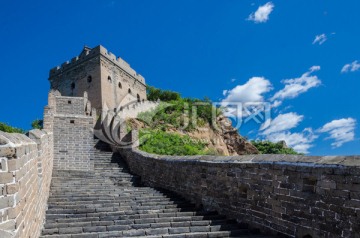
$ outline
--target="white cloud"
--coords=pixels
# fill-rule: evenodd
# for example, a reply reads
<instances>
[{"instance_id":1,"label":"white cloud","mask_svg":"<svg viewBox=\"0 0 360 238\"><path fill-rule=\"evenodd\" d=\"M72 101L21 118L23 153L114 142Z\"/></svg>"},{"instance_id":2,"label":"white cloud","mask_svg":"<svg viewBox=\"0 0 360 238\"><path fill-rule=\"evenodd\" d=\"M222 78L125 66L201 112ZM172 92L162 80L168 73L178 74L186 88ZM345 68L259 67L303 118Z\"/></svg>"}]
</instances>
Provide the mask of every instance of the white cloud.
<instances>
[{"instance_id":1,"label":"white cloud","mask_svg":"<svg viewBox=\"0 0 360 238\"><path fill-rule=\"evenodd\" d=\"M344 65L341 71L343 73L350 72L354 72L359 70L360 68L360 62L359 64L357 60L349 64Z\"/></svg>"},{"instance_id":2,"label":"white cloud","mask_svg":"<svg viewBox=\"0 0 360 238\"><path fill-rule=\"evenodd\" d=\"M316 35L314 40L313 40L312 44L317 44L322 45L327 39L327 38L326 34L319 34L321 35Z\"/></svg>"},{"instance_id":3,"label":"white cloud","mask_svg":"<svg viewBox=\"0 0 360 238\"><path fill-rule=\"evenodd\" d=\"M264 5L260 6L259 7L256 12L250 14L247 20L253 21L256 23L263 23L268 21L270 13L272 12L274 8L274 4L271 2L269 2Z\"/></svg>"},{"instance_id":4,"label":"white cloud","mask_svg":"<svg viewBox=\"0 0 360 238\"><path fill-rule=\"evenodd\" d=\"M316 76L312 76L311 73L320 70L320 66L312 66L309 70L308 72L304 73L301 77L292 79L287 79L282 81L282 83L286 85L285 86L282 90L278 91L270 100L273 101L273 107L276 107L282 104L282 100L289 98L294 98L303 93L307 92L311 88L319 86L321 83L320 79Z\"/></svg>"},{"instance_id":5,"label":"white cloud","mask_svg":"<svg viewBox=\"0 0 360 238\"><path fill-rule=\"evenodd\" d=\"M295 113L291 112L292 113L280 114L274 119L271 122L267 121L261 126L260 131L260 135L264 136L266 140L274 142L278 142L282 140L285 141L288 146L301 153L308 153L308 150L313 146L312 143L317 137L313 132L311 128L305 128L302 132L298 133L291 133L290 129L297 127L304 117Z\"/></svg>"},{"instance_id":6,"label":"white cloud","mask_svg":"<svg viewBox=\"0 0 360 238\"><path fill-rule=\"evenodd\" d=\"M224 90L223 92L226 97L222 102L240 102L244 103L249 102L261 102L264 100L263 95L264 93L268 92L273 89L272 88L270 81L263 77L251 77L246 83L242 85L238 85L234 88L230 90Z\"/></svg>"},{"instance_id":7,"label":"white cloud","mask_svg":"<svg viewBox=\"0 0 360 238\"><path fill-rule=\"evenodd\" d=\"M276 118L271 121L270 123L266 122L261 126L260 131L262 131L261 134L266 135L268 135L272 133L275 133L291 129L297 126L303 120L303 116L295 113L290 112L290 113L283 114L279 114ZM267 126L264 125L269 125Z\"/></svg>"},{"instance_id":8,"label":"white cloud","mask_svg":"<svg viewBox=\"0 0 360 238\"><path fill-rule=\"evenodd\" d=\"M328 133L329 135L330 136L326 139L332 139L335 141L331 144L334 148L342 146L344 143L349 142L354 140L355 136L355 132L356 120L352 118L343 118L338 120L334 120L326 124L317 131L323 133Z\"/></svg>"},{"instance_id":9,"label":"white cloud","mask_svg":"<svg viewBox=\"0 0 360 238\"><path fill-rule=\"evenodd\" d=\"M230 80L232 81L230 82L235 82L237 80L234 78Z\"/></svg>"},{"instance_id":10,"label":"white cloud","mask_svg":"<svg viewBox=\"0 0 360 238\"><path fill-rule=\"evenodd\" d=\"M297 152L306 154L309 153L309 149L314 146L313 145L312 143L317 137L313 132L311 128L307 128L302 131L303 132L297 133L292 133L288 131L276 133L271 134L266 136L266 139L273 142L285 141L288 146L292 148Z\"/></svg>"},{"instance_id":11,"label":"white cloud","mask_svg":"<svg viewBox=\"0 0 360 238\"><path fill-rule=\"evenodd\" d=\"M310 69L310 73L317 71L318 71L322 68L319 66L315 66L317 65L310 67L309 71Z\"/></svg>"}]
</instances>

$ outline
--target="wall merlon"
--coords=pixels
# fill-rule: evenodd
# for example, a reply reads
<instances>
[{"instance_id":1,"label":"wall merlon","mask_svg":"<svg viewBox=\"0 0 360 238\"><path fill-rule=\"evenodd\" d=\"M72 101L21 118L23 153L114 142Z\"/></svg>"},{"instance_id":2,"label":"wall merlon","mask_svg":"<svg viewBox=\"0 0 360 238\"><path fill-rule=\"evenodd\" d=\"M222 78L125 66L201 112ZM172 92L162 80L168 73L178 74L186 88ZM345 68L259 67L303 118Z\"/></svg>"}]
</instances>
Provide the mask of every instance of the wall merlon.
<instances>
[{"instance_id":1,"label":"wall merlon","mask_svg":"<svg viewBox=\"0 0 360 238\"><path fill-rule=\"evenodd\" d=\"M33 129L35 130L31 130L29 133L29 138L35 141L36 140L40 140L45 137L48 133L39 129Z\"/></svg>"},{"instance_id":2,"label":"wall merlon","mask_svg":"<svg viewBox=\"0 0 360 238\"><path fill-rule=\"evenodd\" d=\"M79 60L79 57L77 56L71 59L71 63L73 63Z\"/></svg>"},{"instance_id":3,"label":"wall merlon","mask_svg":"<svg viewBox=\"0 0 360 238\"><path fill-rule=\"evenodd\" d=\"M0 131L0 155L1 157L14 158L20 157L22 155L26 153L33 148L36 144L35 142L26 136L22 134L14 133L7 133Z\"/></svg>"}]
</instances>

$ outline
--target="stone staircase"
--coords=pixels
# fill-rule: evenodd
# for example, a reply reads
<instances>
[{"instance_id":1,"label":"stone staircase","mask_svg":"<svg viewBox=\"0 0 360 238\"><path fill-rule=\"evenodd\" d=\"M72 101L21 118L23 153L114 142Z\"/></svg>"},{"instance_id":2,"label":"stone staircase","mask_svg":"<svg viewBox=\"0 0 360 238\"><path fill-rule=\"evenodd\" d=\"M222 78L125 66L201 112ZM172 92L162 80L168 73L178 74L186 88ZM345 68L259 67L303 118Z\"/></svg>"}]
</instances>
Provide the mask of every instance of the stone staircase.
<instances>
[{"instance_id":1,"label":"stone staircase","mask_svg":"<svg viewBox=\"0 0 360 238\"><path fill-rule=\"evenodd\" d=\"M46 221L41 237L62 238L71 238L134 237L171 237L175 238L186 237L266 237L259 234L253 234L247 227L214 212L205 212L196 209L194 205L188 202L181 197L167 191L141 186L139 177L130 174L125 163L118 154L113 154L108 146L101 142L97 142L95 156L95 172L73 171L54 171L51 188L51 193L48 202L48 209L46 213Z\"/></svg>"}]
</instances>

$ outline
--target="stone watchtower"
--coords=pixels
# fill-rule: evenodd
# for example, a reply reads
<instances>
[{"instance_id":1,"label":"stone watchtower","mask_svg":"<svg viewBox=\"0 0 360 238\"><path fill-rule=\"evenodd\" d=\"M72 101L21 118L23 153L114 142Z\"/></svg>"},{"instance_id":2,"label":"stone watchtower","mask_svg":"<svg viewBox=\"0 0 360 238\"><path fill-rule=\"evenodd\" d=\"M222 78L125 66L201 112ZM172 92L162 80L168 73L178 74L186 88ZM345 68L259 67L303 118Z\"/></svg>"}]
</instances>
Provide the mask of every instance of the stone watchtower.
<instances>
[{"instance_id":1,"label":"stone watchtower","mask_svg":"<svg viewBox=\"0 0 360 238\"><path fill-rule=\"evenodd\" d=\"M70 62L68 61L57 67L50 70L49 79L51 85L51 89L58 90L62 96L69 96L82 97L86 91L92 106L100 111L105 102L109 109L118 108L132 101L142 101L146 100L146 90L145 79L139 74L131 68L129 64L122 59L107 51L103 46L99 46L92 48L85 46L79 56L73 58Z\"/></svg>"}]
</instances>

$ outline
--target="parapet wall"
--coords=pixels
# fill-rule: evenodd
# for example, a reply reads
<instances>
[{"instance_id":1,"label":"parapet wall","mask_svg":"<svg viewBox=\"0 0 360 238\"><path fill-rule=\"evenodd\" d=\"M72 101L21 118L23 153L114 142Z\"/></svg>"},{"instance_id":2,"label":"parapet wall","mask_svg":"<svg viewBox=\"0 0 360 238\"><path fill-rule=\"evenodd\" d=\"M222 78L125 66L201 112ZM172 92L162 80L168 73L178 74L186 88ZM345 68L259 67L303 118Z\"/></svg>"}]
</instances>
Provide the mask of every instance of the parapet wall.
<instances>
[{"instance_id":1,"label":"parapet wall","mask_svg":"<svg viewBox=\"0 0 360 238\"><path fill-rule=\"evenodd\" d=\"M146 153L138 150L115 149L123 155L132 172L140 176L142 180L146 185L163 188L177 193L208 210L214 210L264 231L285 235L291 237L358 237L360 233L360 157L334 157L330 156L318 157L291 155L257 155L224 157L210 156L160 156ZM132 132L134 138L136 138L136 132Z\"/></svg>"},{"instance_id":2,"label":"parapet wall","mask_svg":"<svg viewBox=\"0 0 360 238\"><path fill-rule=\"evenodd\" d=\"M151 101L145 100L147 101L142 101L127 105L120 107L118 111L117 112L121 118L137 118L140 113L149 111L153 110L158 106L160 105L160 102Z\"/></svg>"},{"instance_id":3,"label":"parapet wall","mask_svg":"<svg viewBox=\"0 0 360 238\"><path fill-rule=\"evenodd\" d=\"M53 133L43 130L33 130L29 132L29 137L22 134L11 134L0 131L0 182L0 238L15 237L39 237L45 216L46 205L49 194L53 163Z\"/></svg>"}]
</instances>

